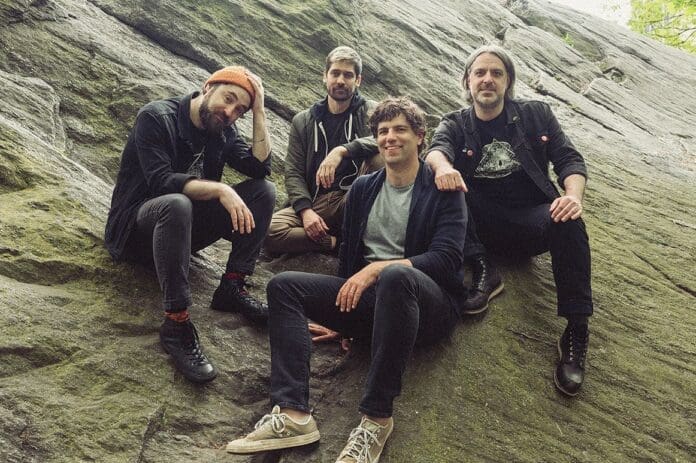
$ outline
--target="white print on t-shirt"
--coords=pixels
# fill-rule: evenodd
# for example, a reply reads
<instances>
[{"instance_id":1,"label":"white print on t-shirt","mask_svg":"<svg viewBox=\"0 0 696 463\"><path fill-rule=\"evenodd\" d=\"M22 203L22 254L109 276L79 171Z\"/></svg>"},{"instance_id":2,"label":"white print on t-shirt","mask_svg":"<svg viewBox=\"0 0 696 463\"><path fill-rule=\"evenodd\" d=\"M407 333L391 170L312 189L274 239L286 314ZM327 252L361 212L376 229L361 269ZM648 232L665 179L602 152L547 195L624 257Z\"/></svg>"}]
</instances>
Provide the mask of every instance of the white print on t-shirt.
<instances>
[{"instance_id":1,"label":"white print on t-shirt","mask_svg":"<svg viewBox=\"0 0 696 463\"><path fill-rule=\"evenodd\" d=\"M496 179L503 178L521 169L521 165L509 143L494 139L491 143L483 147L483 156L474 173L474 177Z\"/></svg>"}]
</instances>

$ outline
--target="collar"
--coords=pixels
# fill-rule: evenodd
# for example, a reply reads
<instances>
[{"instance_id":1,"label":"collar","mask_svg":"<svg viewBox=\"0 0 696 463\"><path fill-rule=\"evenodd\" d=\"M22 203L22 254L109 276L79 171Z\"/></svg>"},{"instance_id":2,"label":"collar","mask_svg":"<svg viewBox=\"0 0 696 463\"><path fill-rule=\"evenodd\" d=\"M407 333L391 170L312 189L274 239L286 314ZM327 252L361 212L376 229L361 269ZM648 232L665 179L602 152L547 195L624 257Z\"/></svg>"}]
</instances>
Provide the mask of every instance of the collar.
<instances>
[{"instance_id":1,"label":"collar","mask_svg":"<svg viewBox=\"0 0 696 463\"><path fill-rule=\"evenodd\" d=\"M196 91L182 98L179 104L177 122L177 127L180 137L190 145L192 142L192 136L193 130L197 130L192 121L190 115L190 104L192 99L198 96L201 92Z\"/></svg>"}]
</instances>

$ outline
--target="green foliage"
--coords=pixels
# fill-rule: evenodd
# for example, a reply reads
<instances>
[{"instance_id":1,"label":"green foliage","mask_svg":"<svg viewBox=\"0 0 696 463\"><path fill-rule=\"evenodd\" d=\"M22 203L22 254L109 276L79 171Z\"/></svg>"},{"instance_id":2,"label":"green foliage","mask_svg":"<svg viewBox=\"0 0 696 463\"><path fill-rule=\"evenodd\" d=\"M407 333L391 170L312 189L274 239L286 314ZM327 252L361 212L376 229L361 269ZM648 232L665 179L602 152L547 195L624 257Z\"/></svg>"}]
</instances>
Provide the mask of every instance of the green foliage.
<instances>
[{"instance_id":1,"label":"green foliage","mask_svg":"<svg viewBox=\"0 0 696 463\"><path fill-rule=\"evenodd\" d=\"M562 39L570 48L574 47L574 41L571 35L566 32L562 38Z\"/></svg>"},{"instance_id":2,"label":"green foliage","mask_svg":"<svg viewBox=\"0 0 696 463\"><path fill-rule=\"evenodd\" d=\"M632 30L644 34L669 45L676 47L691 53L696 53L696 0L631 0L632 14L628 24Z\"/></svg>"}]
</instances>

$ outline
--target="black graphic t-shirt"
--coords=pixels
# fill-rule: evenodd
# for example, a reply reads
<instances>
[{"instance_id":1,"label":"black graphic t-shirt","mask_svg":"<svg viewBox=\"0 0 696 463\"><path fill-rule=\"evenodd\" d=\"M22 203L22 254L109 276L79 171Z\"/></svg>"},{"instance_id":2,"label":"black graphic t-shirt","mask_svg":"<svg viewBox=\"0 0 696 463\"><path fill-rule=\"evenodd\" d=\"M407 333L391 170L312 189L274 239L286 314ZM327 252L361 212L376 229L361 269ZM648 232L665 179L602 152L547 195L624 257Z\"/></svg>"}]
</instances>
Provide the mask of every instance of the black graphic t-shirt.
<instances>
[{"instance_id":1,"label":"black graphic t-shirt","mask_svg":"<svg viewBox=\"0 0 696 463\"><path fill-rule=\"evenodd\" d=\"M483 121L477 118L476 123L481 143L481 159L474 171L470 184L478 193L490 199L510 207L525 207L543 203L548 200L541 190L537 187L523 168L510 143L511 137L506 123L505 112L490 121Z\"/></svg>"}]
</instances>

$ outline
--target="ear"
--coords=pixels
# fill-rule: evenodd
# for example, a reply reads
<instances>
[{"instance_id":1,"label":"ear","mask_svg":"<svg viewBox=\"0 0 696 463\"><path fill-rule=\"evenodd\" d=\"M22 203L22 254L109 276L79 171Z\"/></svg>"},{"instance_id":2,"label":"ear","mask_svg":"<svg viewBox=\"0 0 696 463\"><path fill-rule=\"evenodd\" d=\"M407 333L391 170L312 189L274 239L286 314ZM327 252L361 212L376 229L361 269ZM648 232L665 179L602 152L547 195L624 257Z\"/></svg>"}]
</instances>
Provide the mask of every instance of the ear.
<instances>
[{"instance_id":1,"label":"ear","mask_svg":"<svg viewBox=\"0 0 696 463\"><path fill-rule=\"evenodd\" d=\"M358 75L356 78L355 82L355 86L358 87L359 87L362 81L362 75Z\"/></svg>"},{"instance_id":2,"label":"ear","mask_svg":"<svg viewBox=\"0 0 696 463\"><path fill-rule=\"evenodd\" d=\"M209 84L205 84L203 88L203 94L207 94L210 89L211 85Z\"/></svg>"}]
</instances>

